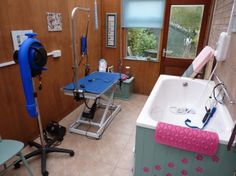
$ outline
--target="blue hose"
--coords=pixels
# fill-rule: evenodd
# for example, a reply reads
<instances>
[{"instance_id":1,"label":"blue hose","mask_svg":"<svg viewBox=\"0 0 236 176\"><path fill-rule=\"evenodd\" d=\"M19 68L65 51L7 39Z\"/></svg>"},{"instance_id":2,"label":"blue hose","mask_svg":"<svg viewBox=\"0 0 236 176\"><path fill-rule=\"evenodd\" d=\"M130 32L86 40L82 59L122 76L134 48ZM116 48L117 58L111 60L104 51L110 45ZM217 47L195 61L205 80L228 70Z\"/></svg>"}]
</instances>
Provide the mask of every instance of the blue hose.
<instances>
[{"instance_id":1,"label":"blue hose","mask_svg":"<svg viewBox=\"0 0 236 176\"><path fill-rule=\"evenodd\" d=\"M87 38L83 36L81 38L81 55L86 55L87 53Z\"/></svg>"},{"instance_id":2,"label":"blue hose","mask_svg":"<svg viewBox=\"0 0 236 176\"><path fill-rule=\"evenodd\" d=\"M191 120L187 119L185 121L185 125L191 128L196 129L202 129L207 125L211 118L212 116L213 118L214 113L215 113L217 108L215 107L213 107L210 112L205 122L204 122L202 127L195 126L190 124L191 122Z\"/></svg>"},{"instance_id":3,"label":"blue hose","mask_svg":"<svg viewBox=\"0 0 236 176\"><path fill-rule=\"evenodd\" d=\"M38 116L38 114L34 94L34 89L31 72L32 65L34 58L34 49L31 48L32 46L38 48L42 47L42 44L35 38L36 34L34 33L29 33L25 35L29 37L21 44L21 45L18 52L18 56L20 69L21 77L22 82L25 96L26 102L26 108L30 117L35 118L39 117Z\"/></svg>"}]
</instances>

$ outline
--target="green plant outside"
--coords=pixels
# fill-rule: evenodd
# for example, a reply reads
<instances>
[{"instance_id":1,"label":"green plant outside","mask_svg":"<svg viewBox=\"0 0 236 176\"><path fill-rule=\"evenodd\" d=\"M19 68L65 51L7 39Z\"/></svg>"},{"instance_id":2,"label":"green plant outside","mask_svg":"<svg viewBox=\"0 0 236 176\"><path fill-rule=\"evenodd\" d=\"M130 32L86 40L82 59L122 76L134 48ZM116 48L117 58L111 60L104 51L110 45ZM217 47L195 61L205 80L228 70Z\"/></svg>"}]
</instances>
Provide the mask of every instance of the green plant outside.
<instances>
[{"instance_id":1,"label":"green plant outside","mask_svg":"<svg viewBox=\"0 0 236 176\"><path fill-rule=\"evenodd\" d=\"M129 30L128 28L128 40L127 42L129 47L130 47L132 54L132 56L137 56L144 57L146 56L145 51L150 50L157 50L157 40L159 36L159 31L156 29L135 28L130 28Z\"/></svg>"},{"instance_id":2,"label":"green plant outside","mask_svg":"<svg viewBox=\"0 0 236 176\"><path fill-rule=\"evenodd\" d=\"M167 53L168 57L169 56L184 58L194 58L196 55L197 48L200 30L203 11L203 6L173 6L171 9L171 16L169 28L168 39L167 50L172 52Z\"/></svg>"}]
</instances>

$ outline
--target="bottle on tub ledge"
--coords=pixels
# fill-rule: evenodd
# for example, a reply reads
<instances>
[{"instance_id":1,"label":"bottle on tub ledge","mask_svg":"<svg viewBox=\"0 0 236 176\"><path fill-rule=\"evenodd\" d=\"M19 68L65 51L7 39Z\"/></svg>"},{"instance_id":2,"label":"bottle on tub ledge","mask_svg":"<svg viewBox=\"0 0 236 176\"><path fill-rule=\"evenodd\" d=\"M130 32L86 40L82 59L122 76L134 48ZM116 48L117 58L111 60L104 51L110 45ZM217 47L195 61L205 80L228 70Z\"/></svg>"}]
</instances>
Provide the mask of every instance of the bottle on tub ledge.
<instances>
[{"instance_id":1,"label":"bottle on tub ledge","mask_svg":"<svg viewBox=\"0 0 236 176\"><path fill-rule=\"evenodd\" d=\"M121 77L122 81L124 81L130 79L132 76L131 71L131 67L129 66L125 66L122 72Z\"/></svg>"},{"instance_id":2,"label":"bottle on tub ledge","mask_svg":"<svg viewBox=\"0 0 236 176\"><path fill-rule=\"evenodd\" d=\"M105 59L100 59L99 62L99 72L106 72L107 67L107 63Z\"/></svg>"},{"instance_id":3,"label":"bottle on tub ledge","mask_svg":"<svg viewBox=\"0 0 236 176\"><path fill-rule=\"evenodd\" d=\"M125 66L125 74L127 75L127 79L130 79L132 76L131 71L131 67L129 66Z\"/></svg>"}]
</instances>

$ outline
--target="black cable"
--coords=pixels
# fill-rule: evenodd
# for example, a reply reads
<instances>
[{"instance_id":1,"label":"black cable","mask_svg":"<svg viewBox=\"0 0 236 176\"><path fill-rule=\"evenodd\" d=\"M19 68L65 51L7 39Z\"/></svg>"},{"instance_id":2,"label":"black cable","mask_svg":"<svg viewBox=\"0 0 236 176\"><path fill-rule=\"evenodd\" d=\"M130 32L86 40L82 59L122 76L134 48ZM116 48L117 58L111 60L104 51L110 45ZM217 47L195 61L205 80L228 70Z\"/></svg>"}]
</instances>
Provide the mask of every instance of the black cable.
<instances>
[{"instance_id":1,"label":"black cable","mask_svg":"<svg viewBox=\"0 0 236 176\"><path fill-rule=\"evenodd\" d=\"M87 103L85 98L84 98L84 102L87 108L91 110L92 108L93 107L89 107ZM96 104L98 98L96 98L95 101ZM84 95L82 96L84 97ZM84 93L83 92L83 94L84 94Z\"/></svg>"},{"instance_id":2,"label":"black cable","mask_svg":"<svg viewBox=\"0 0 236 176\"><path fill-rule=\"evenodd\" d=\"M92 107L89 107L86 101L86 99L84 99L85 106L86 106L90 111Z\"/></svg>"},{"instance_id":3,"label":"black cable","mask_svg":"<svg viewBox=\"0 0 236 176\"><path fill-rule=\"evenodd\" d=\"M122 61L119 57L119 76L120 74L119 83L119 87L121 90L122 81L123 83L122 78L122 72L121 74L122 70Z\"/></svg>"},{"instance_id":4,"label":"black cable","mask_svg":"<svg viewBox=\"0 0 236 176\"><path fill-rule=\"evenodd\" d=\"M83 58L83 57L82 55L78 65L79 67L81 65Z\"/></svg>"}]
</instances>

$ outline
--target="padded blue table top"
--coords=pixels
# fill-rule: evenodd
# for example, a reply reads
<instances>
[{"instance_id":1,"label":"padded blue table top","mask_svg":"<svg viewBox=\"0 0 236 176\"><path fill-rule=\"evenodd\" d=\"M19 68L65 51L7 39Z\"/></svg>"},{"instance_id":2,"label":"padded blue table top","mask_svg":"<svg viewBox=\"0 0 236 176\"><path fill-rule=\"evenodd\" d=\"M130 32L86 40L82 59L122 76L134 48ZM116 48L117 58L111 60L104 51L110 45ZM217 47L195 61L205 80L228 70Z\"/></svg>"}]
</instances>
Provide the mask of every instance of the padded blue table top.
<instances>
[{"instance_id":1,"label":"padded blue table top","mask_svg":"<svg viewBox=\"0 0 236 176\"><path fill-rule=\"evenodd\" d=\"M79 82L79 89L81 89L89 93L99 94L104 92L109 88L116 83L117 83L120 78L120 74L118 73L97 72L94 72L89 75L80 79L79 78L78 84ZM69 84L67 84L63 89L63 90L68 91L73 91L75 87L73 82Z\"/></svg>"}]
</instances>

